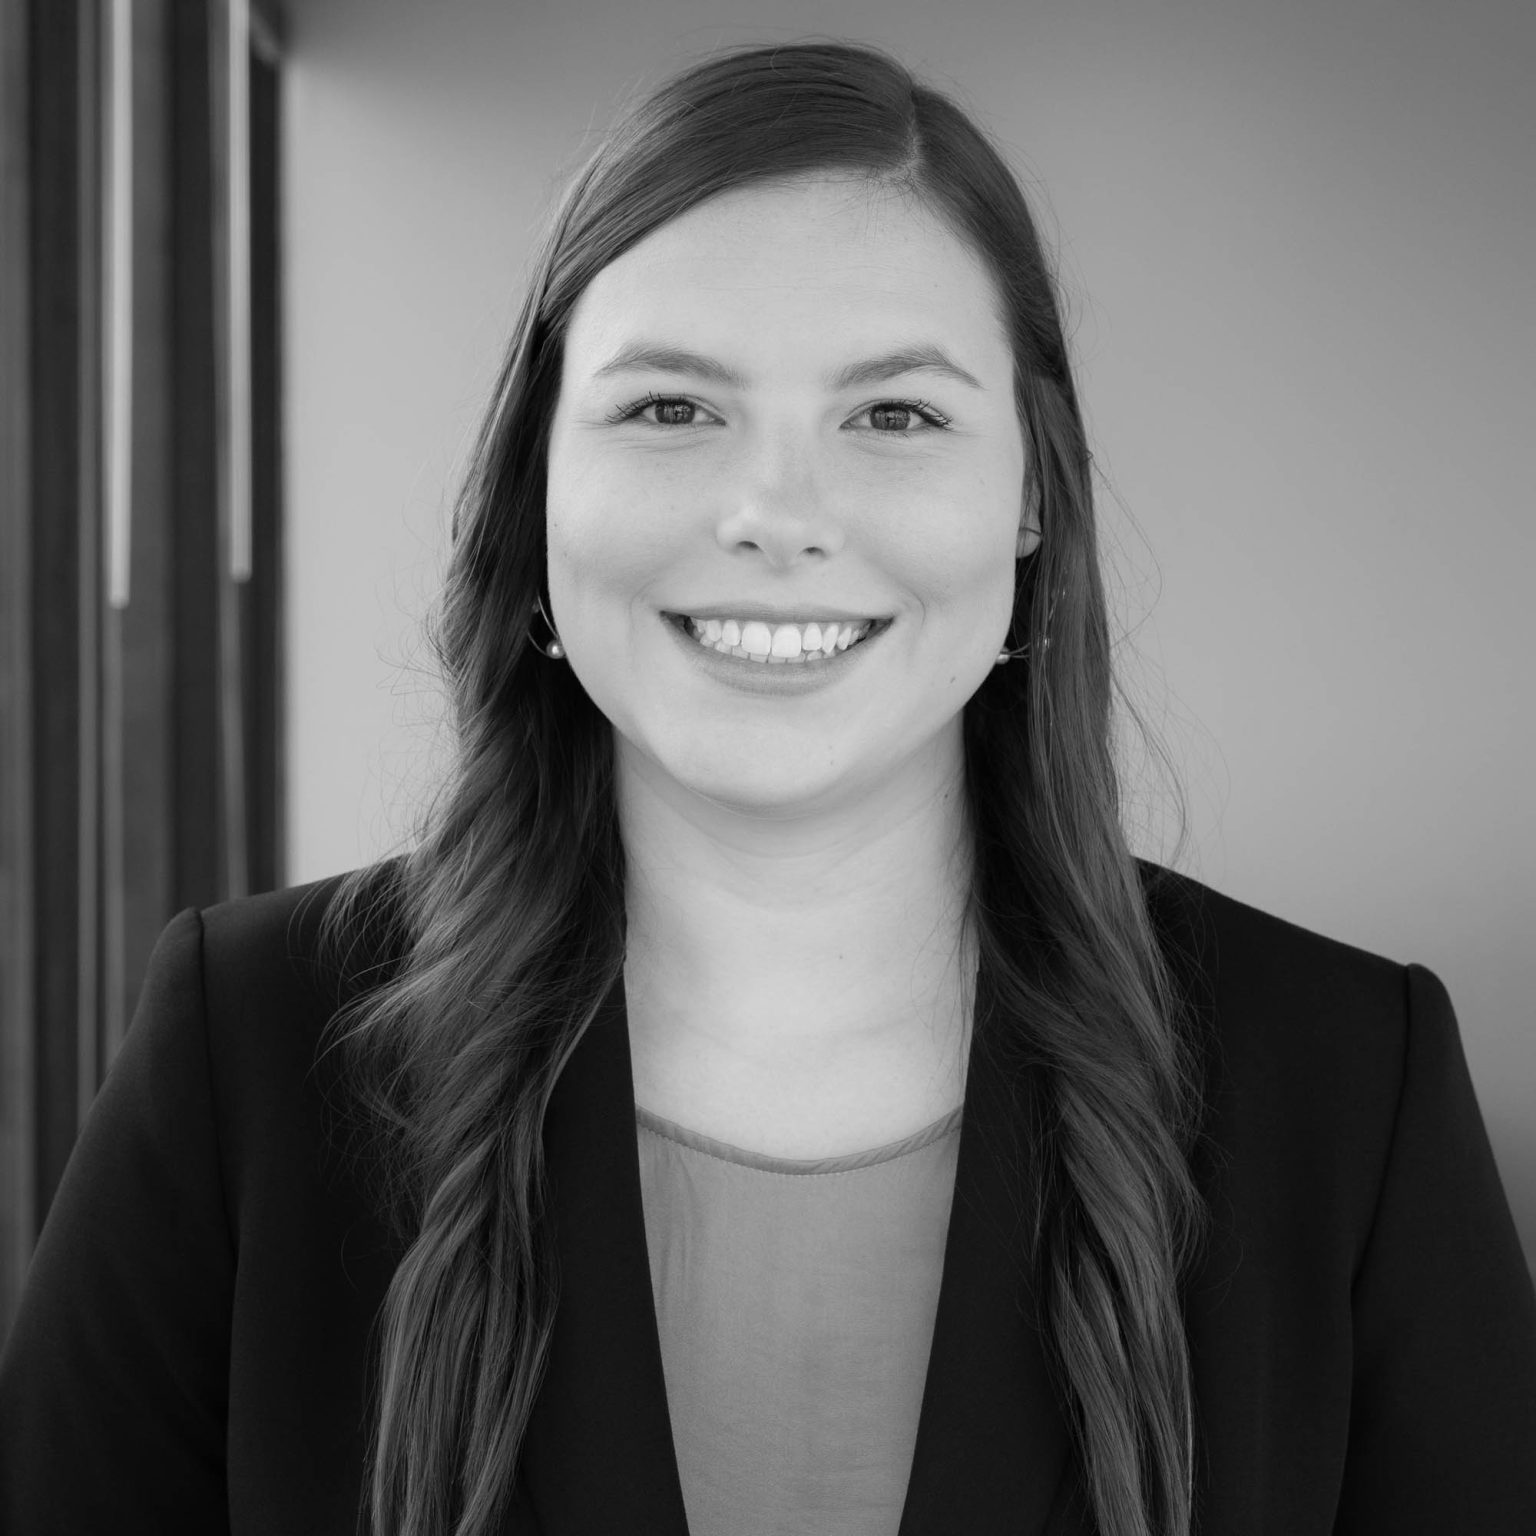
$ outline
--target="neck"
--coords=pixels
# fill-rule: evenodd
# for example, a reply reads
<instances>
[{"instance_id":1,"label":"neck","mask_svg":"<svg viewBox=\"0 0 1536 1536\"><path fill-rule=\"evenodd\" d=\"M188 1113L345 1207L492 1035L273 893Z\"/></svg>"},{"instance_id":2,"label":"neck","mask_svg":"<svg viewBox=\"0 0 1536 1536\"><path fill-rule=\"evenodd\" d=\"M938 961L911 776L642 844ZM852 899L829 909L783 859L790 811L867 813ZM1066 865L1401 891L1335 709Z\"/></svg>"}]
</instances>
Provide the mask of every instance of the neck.
<instances>
[{"instance_id":1,"label":"neck","mask_svg":"<svg viewBox=\"0 0 1536 1536\"><path fill-rule=\"evenodd\" d=\"M974 964L965 923L971 863L959 740L879 789L815 813L770 816L730 809L692 794L620 743L618 788L626 860L627 982L632 1027L658 1055L703 1050L769 1072L835 1064L889 1052L962 1054L968 1027Z\"/></svg>"}]
</instances>

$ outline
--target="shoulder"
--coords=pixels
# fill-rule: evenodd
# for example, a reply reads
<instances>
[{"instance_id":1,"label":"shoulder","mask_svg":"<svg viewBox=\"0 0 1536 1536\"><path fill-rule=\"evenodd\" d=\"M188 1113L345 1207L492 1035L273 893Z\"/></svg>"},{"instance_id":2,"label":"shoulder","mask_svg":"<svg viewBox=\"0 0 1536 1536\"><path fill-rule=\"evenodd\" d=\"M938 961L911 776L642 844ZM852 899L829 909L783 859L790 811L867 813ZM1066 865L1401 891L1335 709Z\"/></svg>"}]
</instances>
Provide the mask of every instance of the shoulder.
<instances>
[{"instance_id":1,"label":"shoulder","mask_svg":"<svg viewBox=\"0 0 1536 1536\"><path fill-rule=\"evenodd\" d=\"M1465 1112L1452 1103L1449 1075L1432 1064L1463 1063L1455 1019L1445 988L1430 970L1363 950L1232 898L1179 873L1143 864L1142 876L1154 929L1185 1000L1202 1076L1205 1116L1197 1163L1240 1204L1275 1221L1288 1206L1306 1208L1309 1222L1327 1221L1341 1247L1355 1252L1371 1217L1409 1094L1431 1119L1451 1120ZM1317 1233L1299 1251L1317 1251Z\"/></svg>"},{"instance_id":2,"label":"shoulder","mask_svg":"<svg viewBox=\"0 0 1536 1536\"><path fill-rule=\"evenodd\" d=\"M291 1172L294 1176L332 1140L344 1094L339 1054L331 1050L328 1026L365 981L380 976L402 952L390 919L399 860L393 860L316 881L181 912L167 927L152 957L133 1033L165 1029L159 998L173 995L200 1018L201 1030L180 1029L180 1049L203 1056L231 1199ZM356 886L355 920L330 944L324 922L340 893Z\"/></svg>"},{"instance_id":3,"label":"shoulder","mask_svg":"<svg viewBox=\"0 0 1536 1536\"><path fill-rule=\"evenodd\" d=\"M1137 860L1149 913L1164 949L1175 966L1193 967L1228 986L1301 987L1315 990L1318 983L1343 987L1351 998L1360 990L1401 985L1401 963L1326 935L1222 893L1182 873L1145 861Z\"/></svg>"},{"instance_id":4,"label":"shoulder","mask_svg":"<svg viewBox=\"0 0 1536 1536\"><path fill-rule=\"evenodd\" d=\"M307 883L225 901L196 911L202 932L202 963L211 1003L225 995L248 998L285 997L291 999L313 993L326 995L337 1005L351 995L361 980L399 957L399 938L392 925L401 859L391 859ZM343 895L350 897L350 919L344 929L344 957L326 943L325 921Z\"/></svg>"},{"instance_id":5,"label":"shoulder","mask_svg":"<svg viewBox=\"0 0 1536 1536\"><path fill-rule=\"evenodd\" d=\"M300 885L234 899L179 914L161 939L162 947L177 941L184 952L192 934L211 1045L236 1048L241 1040L272 1042L289 1035L308 1045L327 1021L362 990L381 979L404 954L396 919L401 859L392 859Z\"/></svg>"},{"instance_id":6,"label":"shoulder","mask_svg":"<svg viewBox=\"0 0 1536 1536\"><path fill-rule=\"evenodd\" d=\"M1434 990L1440 986L1429 972L1333 938L1223 894L1181 873L1142 862L1140 868L1149 915L1157 940L1193 1014L1229 1048L1245 1044L1306 1059L1359 1051L1371 1056L1401 1054L1410 992L1417 978Z\"/></svg>"}]
</instances>

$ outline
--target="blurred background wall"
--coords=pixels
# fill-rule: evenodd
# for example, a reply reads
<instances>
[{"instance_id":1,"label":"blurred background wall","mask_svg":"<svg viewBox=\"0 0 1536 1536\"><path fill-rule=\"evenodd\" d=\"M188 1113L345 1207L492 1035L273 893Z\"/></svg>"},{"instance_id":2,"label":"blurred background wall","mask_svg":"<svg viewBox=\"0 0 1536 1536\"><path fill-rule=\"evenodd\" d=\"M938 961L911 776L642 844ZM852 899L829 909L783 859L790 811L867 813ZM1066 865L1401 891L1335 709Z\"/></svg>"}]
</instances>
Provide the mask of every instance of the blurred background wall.
<instances>
[{"instance_id":1,"label":"blurred background wall","mask_svg":"<svg viewBox=\"0 0 1536 1536\"><path fill-rule=\"evenodd\" d=\"M396 849L433 775L437 691L416 627L441 571L452 492L512 319L535 231L552 195L626 96L714 46L823 33L880 42L975 109L1029 179L1060 260L1093 438L1127 687L1170 749L1192 811L1184 869L1238 898L1374 951L1431 965L1448 984L1528 1255L1536 1255L1536 730L1530 659L1536 648L1536 507L1533 283L1536 20L1523 0L1080 1L1051 7L1026 0L779 0L774 5L683 0L300 0L291 6L285 130L288 878L300 883ZM1172 853L1172 799L1151 775L1139 779L1132 821L1138 852Z\"/></svg>"}]
</instances>

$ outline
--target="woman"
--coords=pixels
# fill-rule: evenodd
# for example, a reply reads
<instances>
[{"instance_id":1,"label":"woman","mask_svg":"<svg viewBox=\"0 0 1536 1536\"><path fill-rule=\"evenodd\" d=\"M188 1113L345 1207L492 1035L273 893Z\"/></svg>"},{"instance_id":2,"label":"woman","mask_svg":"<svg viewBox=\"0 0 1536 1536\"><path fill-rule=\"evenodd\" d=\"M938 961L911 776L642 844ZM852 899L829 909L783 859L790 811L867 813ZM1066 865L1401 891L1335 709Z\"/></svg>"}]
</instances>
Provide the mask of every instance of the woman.
<instances>
[{"instance_id":1,"label":"woman","mask_svg":"<svg viewBox=\"0 0 1536 1536\"><path fill-rule=\"evenodd\" d=\"M1292 927L1131 858L1121 833L1109 731L1111 674L1084 435L1049 273L1017 183L959 109L872 50L821 44L727 53L674 79L617 129L568 195L539 262L458 516L439 637L461 733L456 768L413 853L346 878L179 915L160 941L138 1014L49 1218L0 1383L6 1529L353 1531L362 1508L377 1532L1101 1532L1105 1535L1536 1530L1536 1307L1439 981Z\"/></svg>"}]
</instances>

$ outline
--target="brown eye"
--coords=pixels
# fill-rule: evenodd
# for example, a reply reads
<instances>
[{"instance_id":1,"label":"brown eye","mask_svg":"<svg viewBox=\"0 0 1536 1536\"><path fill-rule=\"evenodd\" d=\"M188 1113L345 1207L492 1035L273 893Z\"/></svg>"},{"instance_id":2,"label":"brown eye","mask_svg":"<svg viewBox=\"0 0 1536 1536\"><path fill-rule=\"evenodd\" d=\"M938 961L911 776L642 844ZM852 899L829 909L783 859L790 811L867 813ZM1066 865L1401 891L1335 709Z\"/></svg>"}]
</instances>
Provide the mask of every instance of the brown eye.
<instances>
[{"instance_id":1,"label":"brown eye","mask_svg":"<svg viewBox=\"0 0 1536 1536\"><path fill-rule=\"evenodd\" d=\"M951 421L925 401L896 399L879 402L862 410L855 421L867 418L869 430L879 435L914 437L924 435L928 429L943 431L949 428Z\"/></svg>"},{"instance_id":2,"label":"brown eye","mask_svg":"<svg viewBox=\"0 0 1536 1536\"><path fill-rule=\"evenodd\" d=\"M686 398L649 394L616 409L603 419L613 424L634 422L665 427L701 425L703 409Z\"/></svg>"},{"instance_id":3,"label":"brown eye","mask_svg":"<svg viewBox=\"0 0 1536 1536\"><path fill-rule=\"evenodd\" d=\"M872 407L870 413L871 424L877 431L888 431L905 432L909 427L914 413L910 408L896 404L885 404Z\"/></svg>"},{"instance_id":4,"label":"brown eye","mask_svg":"<svg viewBox=\"0 0 1536 1536\"><path fill-rule=\"evenodd\" d=\"M696 408L691 401L679 399L663 399L652 402L657 422L662 425L692 425Z\"/></svg>"}]
</instances>

